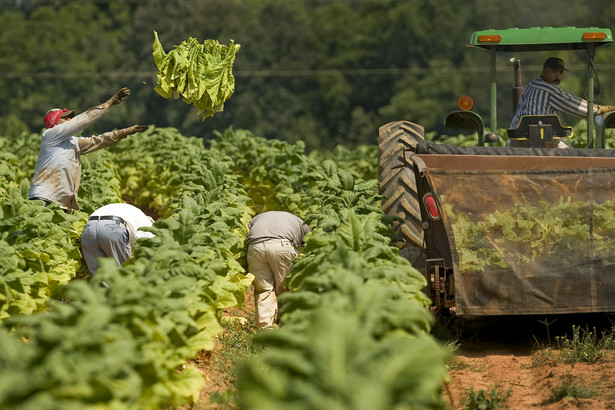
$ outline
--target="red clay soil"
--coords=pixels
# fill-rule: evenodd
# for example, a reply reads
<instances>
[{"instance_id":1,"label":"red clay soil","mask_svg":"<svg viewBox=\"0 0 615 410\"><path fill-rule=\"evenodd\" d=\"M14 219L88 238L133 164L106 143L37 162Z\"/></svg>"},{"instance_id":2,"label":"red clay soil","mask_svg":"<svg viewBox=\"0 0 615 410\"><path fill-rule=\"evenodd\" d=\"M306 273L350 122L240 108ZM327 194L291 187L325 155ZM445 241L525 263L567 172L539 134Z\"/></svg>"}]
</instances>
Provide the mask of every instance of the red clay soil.
<instances>
[{"instance_id":1,"label":"red clay soil","mask_svg":"<svg viewBox=\"0 0 615 410\"><path fill-rule=\"evenodd\" d=\"M479 343L462 347L458 352L449 372L450 380L445 389L445 394L451 409L463 409L468 402L470 388L475 392L483 390L486 395L495 390L503 394L509 391L510 394L504 403L511 409L615 409L615 368L612 354L594 363L558 363L550 362L542 363L538 359L540 352L533 352L526 346L513 346L489 343ZM561 391L562 386L575 386L591 397L585 398L566 397L556 400L556 393Z\"/></svg>"},{"instance_id":2,"label":"red clay soil","mask_svg":"<svg viewBox=\"0 0 615 410\"><path fill-rule=\"evenodd\" d=\"M449 365L449 379L443 389L449 409L468 409L470 391L477 393L482 390L488 399L493 392L506 397L502 407L491 406L482 408L537 409L615 409L615 352L610 350L594 363L575 362L567 363L555 358L559 351L555 349L555 336L572 336L572 323L589 330L596 323L591 316L580 319L576 317L551 319L539 318L520 319L515 318L479 321L459 332L459 347ZM220 359L219 348L195 358L194 362L207 378L206 384L200 395L199 403L180 409L209 410L229 409L228 405L219 405L211 401L215 392L221 394L234 388L226 371L213 364ZM247 299L244 308L227 309L226 315L245 317L252 324L254 312L252 288L246 294ZM603 318L597 319L598 329L611 327L609 318L605 327ZM550 323L550 334L547 333L547 326L543 323Z\"/></svg>"},{"instance_id":3,"label":"red clay soil","mask_svg":"<svg viewBox=\"0 0 615 410\"><path fill-rule=\"evenodd\" d=\"M508 324L505 319L499 326L487 323L488 329L475 340L466 341L462 339L454 360L450 362L449 382L445 384L444 393L451 409L465 409L469 403L471 390L474 394L482 390L487 398L491 392L496 392L502 396L508 395L504 403L509 409L615 409L615 354L613 350L606 350L601 358L592 363L577 361L568 364L561 359L561 350L557 350L556 335L572 338L572 324L576 322L582 329L592 330L594 324L599 323L595 334L602 335L600 324L603 318L583 318L580 322L578 316L572 320L568 317L555 319L560 322L559 330L553 324L547 341L545 323L553 320L529 319L525 321L511 320ZM609 330L609 324L604 329Z\"/></svg>"},{"instance_id":4,"label":"red clay soil","mask_svg":"<svg viewBox=\"0 0 615 410\"><path fill-rule=\"evenodd\" d=\"M199 395L199 401L191 405L179 407L175 410L230 410L229 404L222 404L216 403L214 396L217 394L221 395L234 389L233 380L229 375L232 368L232 363L222 355L222 347L221 338L229 335L232 330L225 329L224 333L217 336L216 346L213 351L201 352L196 358L191 361L202 373L206 379L205 384ZM248 326L252 327L254 320L254 306L253 287L250 285L245 294L246 299L243 307L239 308L228 308L223 313L224 316L244 317L248 323ZM222 362L226 362L225 366Z\"/></svg>"}]
</instances>

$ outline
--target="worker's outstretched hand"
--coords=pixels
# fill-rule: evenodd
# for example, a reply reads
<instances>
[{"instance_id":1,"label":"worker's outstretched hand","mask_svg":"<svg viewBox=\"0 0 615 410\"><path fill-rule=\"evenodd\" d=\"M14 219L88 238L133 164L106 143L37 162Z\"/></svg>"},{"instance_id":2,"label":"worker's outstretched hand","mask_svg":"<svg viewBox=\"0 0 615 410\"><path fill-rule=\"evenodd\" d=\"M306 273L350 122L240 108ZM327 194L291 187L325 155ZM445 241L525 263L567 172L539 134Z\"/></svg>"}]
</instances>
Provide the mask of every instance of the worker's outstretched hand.
<instances>
[{"instance_id":1,"label":"worker's outstretched hand","mask_svg":"<svg viewBox=\"0 0 615 410\"><path fill-rule=\"evenodd\" d=\"M131 135L137 133L146 131L149 127L150 126L142 125L134 125L130 127L124 129L125 133L125 135Z\"/></svg>"},{"instance_id":2,"label":"worker's outstretched hand","mask_svg":"<svg viewBox=\"0 0 615 410\"><path fill-rule=\"evenodd\" d=\"M123 101L130 95L130 90L126 87L124 87L117 91L114 96L109 99L106 103L111 107L111 106L116 105Z\"/></svg>"},{"instance_id":3,"label":"worker's outstretched hand","mask_svg":"<svg viewBox=\"0 0 615 410\"><path fill-rule=\"evenodd\" d=\"M599 105L598 107L597 114L601 114L609 112L615 111L615 106L611 105Z\"/></svg>"}]
</instances>

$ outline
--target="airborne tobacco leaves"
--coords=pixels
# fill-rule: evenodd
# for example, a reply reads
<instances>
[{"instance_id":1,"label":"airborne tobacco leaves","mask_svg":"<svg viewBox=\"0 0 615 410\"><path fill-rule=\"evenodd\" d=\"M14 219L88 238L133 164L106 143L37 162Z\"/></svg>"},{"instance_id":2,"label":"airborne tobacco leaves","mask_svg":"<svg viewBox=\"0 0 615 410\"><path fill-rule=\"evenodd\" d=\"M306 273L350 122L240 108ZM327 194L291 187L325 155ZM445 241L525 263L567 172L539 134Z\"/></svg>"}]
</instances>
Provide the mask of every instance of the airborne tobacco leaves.
<instances>
[{"instance_id":1,"label":"airborne tobacco leaves","mask_svg":"<svg viewBox=\"0 0 615 410\"><path fill-rule=\"evenodd\" d=\"M224 102L234 93L235 81L232 71L233 64L240 45L231 41L227 47L214 40L206 40L201 44L196 39L191 37L184 41L166 54L154 30L155 39L153 45L153 59L159 70L157 74L159 84L154 90L166 99L174 95L176 99L181 96L184 102L194 105L203 115L203 120L223 110Z\"/></svg>"}]
</instances>

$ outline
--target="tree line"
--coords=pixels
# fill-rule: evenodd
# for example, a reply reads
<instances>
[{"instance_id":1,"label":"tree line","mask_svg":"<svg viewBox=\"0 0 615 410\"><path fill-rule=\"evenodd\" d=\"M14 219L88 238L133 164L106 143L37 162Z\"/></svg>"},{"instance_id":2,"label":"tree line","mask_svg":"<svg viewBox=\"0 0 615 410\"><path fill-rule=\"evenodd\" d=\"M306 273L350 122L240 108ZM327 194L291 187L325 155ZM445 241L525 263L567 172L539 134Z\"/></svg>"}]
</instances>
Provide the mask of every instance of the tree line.
<instances>
[{"instance_id":1,"label":"tree line","mask_svg":"<svg viewBox=\"0 0 615 410\"><path fill-rule=\"evenodd\" d=\"M226 128L247 129L259 136L292 142L303 140L308 148L328 149L338 144L349 147L377 143L378 127L391 121L406 120L422 124L427 131L456 134L444 127L445 114L456 109L457 98L466 93L475 98L475 111L488 119L489 101L488 69L489 59L487 51L466 47L472 32L488 28L586 26L610 28L615 5L610 1L563 0L539 11L531 0L506 1L350 0L143 0L112 1L0 0L0 135L17 136L22 132L40 132L44 113L54 107L70 107L80 112L109 98L119 87L127 86L133 91L128 102L97 123L94 132L136 123L176 127L182 134L207 139ZM231 39L241 45L233 70L236 81L235 93L226 103L223 111L203 121L194 108L178 100L164 99L155 92L157 69L151 56L155 29L166 51L188 38L213 39L227 45ZM506 127L512 116L511 90L514 81L510 55L498 55L498 126ZM615 104L614 46L603 46L596 53L600 90L599 103ZM561 87L582 96L586 71L583 52L557 52L571 69ZM548 53L520 55L525 83L537 76Z\"/></svg>"}]
</instances>

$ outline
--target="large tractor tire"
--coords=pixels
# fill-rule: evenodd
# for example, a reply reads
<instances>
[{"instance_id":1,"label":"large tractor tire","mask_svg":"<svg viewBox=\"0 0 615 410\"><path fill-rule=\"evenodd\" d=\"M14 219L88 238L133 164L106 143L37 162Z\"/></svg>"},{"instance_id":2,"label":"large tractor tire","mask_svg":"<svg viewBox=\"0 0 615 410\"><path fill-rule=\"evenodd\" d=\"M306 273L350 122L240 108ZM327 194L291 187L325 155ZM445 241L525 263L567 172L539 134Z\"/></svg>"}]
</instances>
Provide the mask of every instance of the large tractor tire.
<instances>
[{"instance_id":1,"label":"large tractor tire","mask_svg":"<svg viewBox=\"0 0 615 410\"><path fill-rule=\"evenodd\" d=\"M385 214L401 218L402 222L395 222L392 227L393 231L402 238L397 244L400 249L400 254L408 259L419 270L424 267L423 236L423 231L415 177L413 169L406 166L400 167L402 163L403 149L416 146L417 142L424 139L424 130L422 126L406 121L398 121L386 124L379 128L378 153L378 169L379 191L385 198L382 203L381 208ZM412 153L406 152L407 157Z\"/></svg>"}]
</instances>

